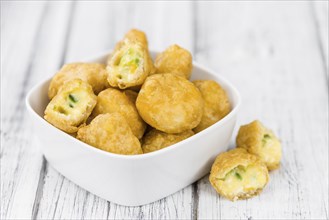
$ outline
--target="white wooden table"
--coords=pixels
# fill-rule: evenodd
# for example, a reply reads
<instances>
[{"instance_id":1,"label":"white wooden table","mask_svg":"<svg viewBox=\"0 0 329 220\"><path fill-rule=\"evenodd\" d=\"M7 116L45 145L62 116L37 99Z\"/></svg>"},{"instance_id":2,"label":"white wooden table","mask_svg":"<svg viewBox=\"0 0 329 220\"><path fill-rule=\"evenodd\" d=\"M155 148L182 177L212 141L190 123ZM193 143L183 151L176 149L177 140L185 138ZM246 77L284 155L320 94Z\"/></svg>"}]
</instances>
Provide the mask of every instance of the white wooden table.
<instances>
[{"instance_id":1,"label":"white wooden table","mask_svg":"<svg viewBox=\"0 0 329 220\"><path fill-rule=\"evenodd\" d=\"M328 1L308 2L267 2L263 1L255 2L123 2L9 2L1 1L1 219L328 219L328 26ZM65 178L50 166L40 152L24 103L25 94L36 83L52 75L65 63L82 59L113 47L126 31L133 27L143 29L148 34L150 49L162 50L171 44L176 43L190 50L197 61L215 70L234 84L241 93L243 102L234 136L239 126L257 118L273 129L282 140L283 156L281 169L271 173L269 184L261 195L250 200L231 202L217 195L208 182L208 176L170 196L148 205L137 207L126 207L117 205L94 196ZM234 137L230 146L234 148Z\"/></svg>"}]
</instances>

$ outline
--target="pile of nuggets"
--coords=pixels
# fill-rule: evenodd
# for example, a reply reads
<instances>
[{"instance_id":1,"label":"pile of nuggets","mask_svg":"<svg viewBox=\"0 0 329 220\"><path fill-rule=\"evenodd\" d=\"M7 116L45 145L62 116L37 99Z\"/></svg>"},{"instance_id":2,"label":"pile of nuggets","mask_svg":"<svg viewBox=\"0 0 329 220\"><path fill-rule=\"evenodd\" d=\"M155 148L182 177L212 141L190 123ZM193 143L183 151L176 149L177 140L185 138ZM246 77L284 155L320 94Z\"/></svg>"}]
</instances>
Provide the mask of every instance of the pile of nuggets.
<instances>
[{"instance_id":1,"label":"pile of nuggets","mask_svg":"<svg viewBox=\"0 0 329 220\"><path fill-rule=\"evenodd\" d=\"M156 56L154 63L150 55L146 35L141 31L134 29L127 33L121 41L116 44L114 51L108 56L107 64L95 63L72 63L64 65L55 75L50 82L48 93L50 101L46 108L44 118L54 126L88 144L105 151L118 154L133 155L153 152L169 146L188 138L212 125L227 115L232 109L226 92L217 82L210 80L201 80L189 81L193 66L190 52L177 45L172 45ZM211 170L210 181L218 193L232 200L248 198L259 193L268 182L268 171L277 168L280 162L281 154L281 148L280 143L273 133L266 128L260 122L256 121L248 125L241 127L237 140L238 148L221 154L216 159Z\"/></svg>"},{"instance_id":2,"label":"pile of nuggets","mask_svg":"<svg viewBox=\"0 0 329 220\"><path fill-rule=\"evenodd\" d=\"M141 31L134 29L127 33L121 41L117 43L114 50L109 56L106 65L99 63L72 63L64 65L55 75L50 82L48 93L50 101L46 108L44 117L49 123L84 142L102 150L118 154L133 155L153 152L169 146L190 137L217 122L230 112L231 108L227 95L221 86L213 80L203 80L189 81L193 66L190 52L177 45L170 46L164 51L157 55L154 63L150 55L146 35Z\"/></svg>"}]
</instances>

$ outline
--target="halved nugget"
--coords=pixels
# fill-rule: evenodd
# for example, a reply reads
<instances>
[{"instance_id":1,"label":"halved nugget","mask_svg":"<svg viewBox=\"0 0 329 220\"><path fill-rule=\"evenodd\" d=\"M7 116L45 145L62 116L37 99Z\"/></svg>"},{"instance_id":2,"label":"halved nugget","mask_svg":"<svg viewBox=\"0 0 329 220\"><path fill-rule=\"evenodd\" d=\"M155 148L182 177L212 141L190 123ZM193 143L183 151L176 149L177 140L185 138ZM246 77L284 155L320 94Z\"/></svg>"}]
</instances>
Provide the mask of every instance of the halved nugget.
<instances>
[{"instance_id":1,"label":"halved nugget","mask_svg":"<svg viewBox=\"0 0 329 220\"><path fill-rule=\"evenodd\" d=\"M119 113L108 113L99 115L94 119L92 120L90 124L86 126L79 129L77 134L77 138L82 141L95 147L108 152L119 154L131 155L138 154L142 154L142 151L140 143L137 137L134 136L125 118Z\"/></svg>"},{"instance_id":2,"label":"halved nugget","mask_svg":"<svg viewBox=\"0 0 329 220\"><path fill-rule=\"evenodd\" d=\"M62 85L67 81L75 79L80 79L90 84L95 94L97 94L101 91L110 86L107 81L107 73L104 64L94 63L71 63L69 64L65 64L55 75L52 79L50 85L49 84L48 96L51 100L55 96Z\"/></svg>"},{"instance_id":3,"label":"halved nugget","mask_svg":"<svg viewBox=\"0 0 329 220\"><path fill-rule=\"evenodd\" d=\"M225 197L233 201L240 199L246 199L254 196L260 193L267 183L269 179L268 171L265 164L257 157L254 155L247 153L247 151L241 148L238 148L222 153L218 155L212 167L209 178L211 184L220 195Z\"/></svg>"},{"instance_id":4,"label":"halved nugget","mask_svg":"<svg viewBox=\"0 0 329 220\"><path fill-rule=\"evenodd\" d=\"M277 169L279 167L282 154L281 146L280 142L273 132L265 127L260 121L256 120L248 124L240 127L238 134L236 139L237 147L244 148L250 153L257 155L266 164L268 169L271 170Z\"/></svg>"},{"instance_id":5,"label":"halved nugget","mask_svg":"<svg viewBox=\"0 0 329 220\"><path fill-rule=\"evenodd\" d=\"M147 78L140 91L136 101L136 106L142 118L150 125L158 130L168 133L180 133L195 128L200 123L203 112L203 100L200 91L191 82L184 78L173 74L156 74Z\"/></svg>"},{"instance_id":6,"label":"halved nugget","mask_svg":"<svg viewBox=\"0 0 329 220\"><path fill-rule=\"evenodd\" d=\"M69 133L73 133L77 132L78 128L84 124L91 113L96 104L97 97L93 92L92 88L89 84L85 82L80 79L74 79L70 81L67 81L60 89L54 98L50 102L46 108L44 118L50 123L56 127L64 131Z\"/></svg>"},{"instance_id":7,"label":"halved nugget","mask_svg":"<svg viewBox=\"0 0 329 220\"><path fill-rule=\"evenodd\" d=\"M156 73L171 73L176 74L183 77L187 79L189 79L191 74L193 65L192 64L192 56L190 52L183 48L177 45L173 45L169 47L166 50L161 53L157 55L154 65L156 69Z\"/></svg>"},{"instance_id":8,"label":"halved nugget","mask_svg":"<svg viewBox=\"0 0 329 220\"><path fill-rule=\"evenodd\" d=\"M231 106L227 95L225 91L217 82L210 80L196 80L192 83L199 89L205 102L203 114L200 124L195 128L193 129L196 133L201 131L212 125L221 119L229 113L231 109Z\"/></svg>"},{"instance_id":9,"label":"halved nugget","mask_svg":"<svg viewBox=\"0 0 329 220\"><path fill-rule=\"evenodd\" d=\"M142 148L144 153L148 153L151 152L156 151L174 144L177 143L194 135L194 132L191 130L176 134L168 134L158 130L154 129L150 131L143 137L143 141Z\"/></svg>"},{"instance_id":10,"label":"halved nugget","mask_svg":"<svg viewBox=\"0 0 329 220\"><path fill-rule=\"evenodd\" d=\"M146 78L154 69L153 63L148 50L147 40L145 35L143 32L136 30L132 30L126 34L124 39L117 44L114 51L108 59L107 65L106 70L107 68L108 75L107 79L110 85L114 87L118 87L121 89L142 85Z\"/></svg>"},{"instance_id":11,"label":"halved nugget","mask_svg":"<svg viewBox=\"0 0 329 220\"><path fill-rule=\"evenodd\" d=\"M140 139L143 135L146 128L146 124L139 115L135 105L135 96L137 97L136 93L132 91L120 91L117 89L109 88L99 93L97 97L97 103L93 111L91 118L93 118L100 114L117 112L124 116L128 123L133 133L136 137Z\"/></svg>"}]
</instances>

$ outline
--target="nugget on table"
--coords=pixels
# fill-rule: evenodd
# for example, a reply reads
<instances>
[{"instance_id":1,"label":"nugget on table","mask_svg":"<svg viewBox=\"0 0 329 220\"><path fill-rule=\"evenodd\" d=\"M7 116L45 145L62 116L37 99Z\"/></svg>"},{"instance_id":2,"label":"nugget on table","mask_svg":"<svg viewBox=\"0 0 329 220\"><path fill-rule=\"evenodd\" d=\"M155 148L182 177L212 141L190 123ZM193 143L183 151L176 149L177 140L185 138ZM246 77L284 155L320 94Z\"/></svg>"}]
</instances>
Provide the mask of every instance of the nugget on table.
<instances>
[{"instance_id":1,"label":"nugget on table","mask_svg":"<svg viewBox=\"0 0 329 220\"><path fill-rule=\"evenodd\" d=\"M241 199L246 199L254 196L259 194L263 189L266 185L269 179L268 171L265 164L256 156L248 153L247 151L241 148L237 148L226 152L222 153L218 155L213 165L212 166L209 178L211 184L220 195L228 199L233 201Z\"/></svg>"},{"instance_id":2,"label":"nugget on table","mask_svg":"<svg viewBox=\"0 0 329 220\"><path fill-rule=\"evenodd\" d=\"M279 167L282 154L281 144L279 140L271 130L266 128L260 121L256 120L248 124L241 126L236 139L237 147L244 148L250 153L257 155L266 164L268 169L271 170L277 169Z\"/></svg>"}]
</instances>

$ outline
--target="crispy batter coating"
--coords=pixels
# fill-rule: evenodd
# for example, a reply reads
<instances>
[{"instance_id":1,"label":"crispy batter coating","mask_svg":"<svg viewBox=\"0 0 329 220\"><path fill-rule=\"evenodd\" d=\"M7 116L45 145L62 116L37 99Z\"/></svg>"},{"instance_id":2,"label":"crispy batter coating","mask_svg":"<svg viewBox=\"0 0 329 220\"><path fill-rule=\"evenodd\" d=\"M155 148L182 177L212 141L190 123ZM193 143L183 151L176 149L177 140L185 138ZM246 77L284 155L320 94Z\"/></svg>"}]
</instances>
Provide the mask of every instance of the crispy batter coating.
<instances>
[{"instance_id":1,"label":"crispy batter coating","mask_svg":"<svg viewBox=\"0 0 329 220\"><path fill-rule=\"evenodd\" d=\"M92 88L89 84L84 81L80 79L75 79L66 82L60 89L57 94L50 102L46 108L44 118L50 123L56 127L68 133L73 133L77 132L78 128L84 124L91 113L96 104L97 97L94 94Z\"/></svg>"},{"instance_id":2,"label":"crispy batter coating","mask_svg":"<svg viewBox=\"0 0 329 220\"><path fill-rule=\"evenodd\" d=\"M192 63L192 56L190 52L183 48L177 45L173 45L169 47L165 50L165 51L157 55L156 59L154 64L156 69L156 73L171 73L176 74L183 77L187 79L189 79L192 71L193 66Z\"/></svg>"},{"instance_id":3,"label":"crispy batter coating","mask_svg":"<svg viewBox=\"0 0 329 220\"><path fill-rule=\"evenodd\" d=\"M117 44L113 53L109 56L106 69L107 69L108 75L107 79L110 85L114 87L118 87L121 89L142 85L146 78L150 73L154 72L154 66L150 55L148 49L147 40L145 35L143 32L133 29L126 34L124 39Z\"/></svg>"},{"instance_id":4,"label":"crispy batter coating","mask_svg":"<svg viewBox=\"0 0 329 220\"><path fill-rule=\"evenodd\" d=\"M212 125L221 119L229 113L231 109L231 106L228 97L226 93L219 84L214 81L210 80L196 80L192 83L199 89L205 102L203 115L200 123L197 127L193 129L196 133L201 131Z\"/></svg>"},{"instance_id":5,"label":"crispy batter coating","mask_svg":"<svg viewBox=\"0 0 329 220\"><path fill-rule=\"evenodd\" d=\"M117 112L124 116L128 123L133 133L136 137L140 139L143 135L146 128L146 124L139 115L135 105L135 101L138 94L133 91L120 91L113 88L109 88L99 93L97 97L97 103L93 111L91 118L93 118L100 114Z\"/></svg>"},{"instance_id":6,"label":"crispy batter coating","mask_svg":"<svg viewBox=\"0 0 329 220\"><path fill-rule=\"evenodd\" d=\"M173 74L156 74L147 78L140 91L136 101L137 108L142 118L150 125L158 130L168 133L180 133L184 131L193 129L195 127L200 123L203 112L204 103L200 91L191 82L184 78Z\"/></svg>"},{"instance_id":7,"label":"crispy batter coating","mask_svg":"<svg viewBox=\"0 0 329 220\"><path fill-rule=\"evenodd\" d=\"M125 118L119 113L108 113L99 115L88 125L79 129L78 131L77 138L82 141L95 147L108 152L119 154L131 155L138 154L142 154L142 151L140 143L137 137L134 136Z\"/></svg>"},{"instance_id":8,"label":"crispy batter coating","mask_svg":"<svg viewBox=\"0 0 329 220\"><path fill-rule=\"evenodd\" d=\"M94 63L71 63L63 66L60 71L55 74L51 81L48 92L48 96L51 100L55 96L62 85L67 81L78 78L90 84L95 94L97 94L101 91L110 86L107 81L107 73L104 64Z\"/></svg>"},{"instance_id":9,"label":"crispy batter coating","mask_svg":"<svg viewBox=\"0 0 329 220\"><path fill-rule=\"evenodd\" d=\"M148 41L146 36L145 33L139 30L135 29L132 29L126 33L124 37L124 40L127 40L133 42L139 42L144 45L144 46L148 48Z\"/></svg>"},{"instance_id":10,"label":"crispy batter coating","mask_svg":"<svg viewBox=\"0 0 329 220\"><path fill-rule=\"evenodd\" d=\"M138 98L138 93L132 90L124 90L123 93L129 98L131 102L135 104L136 102L137 96Z\"/></svg>"},{"instance_id":11,"label":"crispy batter coating","mask_svg":"<svg viewBox=\"0 0 329 220\"><path fill-rule=\"evenodd\" d=\"M238 148L222 153L218 155L212 167L211 172L209 178L210 182L215 189L220 195L225 197L232 201L240 199L246 199L254 196L259 194L268 182L269 178L268 171L265 164L257 157L254 155L247 153L247 151L241 148Z\"/></svg>"},{"instance_id":12,"label":"crispy batter coating","mask_svg":"<svg viewBox=\"0 0 329 220\"><path fill-rule=\"evenodd\" d=\"M277 169L279 167L282 154L281 145L280 141L278 139L272 131L263 126L261 122L256 120L248 124L240 127L237 138L236 139L237 147L244 148L250 153L258 156L266 164L268 169L271 170Z\"/></svg>"},{"instance_id":13,"label":"crispy batter coating","mask_svg":"<svg viewBox=\"0 0 329 220\"><path fill-rule=\"evenodd\" d=\"M147 153L159 150L166 147L170 146L183 140L186 139L191 136L195 133L191 130L176 134L168 134L158 130L154 129L149 132L143 137L143 141L142 148L144 153Z\"/></svg>"}]
</instances>

